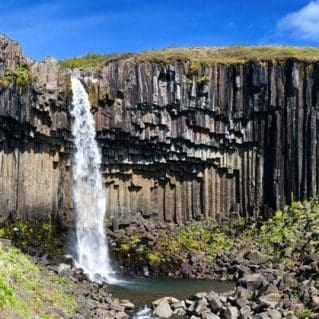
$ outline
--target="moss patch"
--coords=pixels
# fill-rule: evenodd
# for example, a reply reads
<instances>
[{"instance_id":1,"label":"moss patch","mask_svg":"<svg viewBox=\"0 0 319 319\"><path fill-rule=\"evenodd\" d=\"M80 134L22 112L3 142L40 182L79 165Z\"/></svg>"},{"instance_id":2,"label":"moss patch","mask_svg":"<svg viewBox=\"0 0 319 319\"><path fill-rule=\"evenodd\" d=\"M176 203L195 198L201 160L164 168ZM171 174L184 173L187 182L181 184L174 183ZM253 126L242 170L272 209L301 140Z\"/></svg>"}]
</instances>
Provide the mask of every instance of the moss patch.
<instances>
[{"instance_id":1,"label":"moss patch","mask_svg":"<svg viewBox=\"0 0 319 319\"><path fill-rule=\"evenodd\" d=\"M27 253L31 255L35 255L39 256L47 254L49 258L53 261L59 261L63 255L63 249L64 245L63 240L56 227L52 220L40 221L24 221L20 220L15 222L6 222L0 225L0 237L2 237L14 240L13 235L13 228L17 227L21 235L16 244L22 251Z\"/></svg>"},{"instance_id":2,"label":"moss patch","mask_svg":"<svg viewBox=\"0 0 319 319\"><path fill-rule=\"evenodd\" d=\"M5 74L0 81L1 85L5 88L6 88L12 83L13 83L19 88L24 88L28 86L31 83L32 79L30 71L28 68L22 66L18 66L13 70L6 70Z\"/></svg>"},{"instance_id":3,"label":"moss patch","mask_svg":"<svg viewBox=\"0 0 319 319\"><path fill-rule=\"evenodd\" d=\"M279 210L274 214L276 215L260 228L260 243L267 252L277 258L278 262L291 263L297 260L305 254L315 254L319 248L319 202L318 197L310 201L300 202L293 202L289 207L287 206L281 210Z\"/></svg>"},{"instance_id":4,"label":"moss patch","mask_svg":"<svg viewBox=\"0 0 319 319\"><path fill-rule=\"evenodd\" d=\"M181 266L185 261L192 267L192 258L209 267L214 264L221 254L232 255L240 255L244 263L269 263L273 265L282 264L289 268L299 265L306 255L316 255L319 250L319 199L315 198L305 202L294 202L289 206L277 211L273 217L266 221L262 220L252 223L243 219L233 220L227 220L219 222L209 220L192 222L182 226L169 227L150 232L136 229L130 229L127 236L123 233L117 247L113 248L115 253L118 254L118 260L129 269L139 271L143 266L148 265L154 276L166 276L170 273L179 277ZM294 293L293 287L288 287L292 293ZM319 288L319 279L315 286Z\"/></svg>"},{"instance_id":5,"label":"moss patch","mask_svg":"<svg viewBox=\"0 0 319 319\"><path fill-rule=\"evenodd\" d=\"M219 253L225 251L231 247L234 241L228 232L225 227L224 232L219 229L219 225L214 220L209 220L204 223L200 222L194 222L181 226L176 226L173 230L169 229L163 229L153 232L151 236L146 232L135 232L130 236L122 238L117 247L113 248L115 254L117 254L119 259L125 261L126 267L134 269L135 267L139 268L143 265L147 264L160 275L167 275L168 271L173 271L180 264L181 260L185 258L192 252L200 252L202 256L211 260Z\"/></svg>"}]
</instances>

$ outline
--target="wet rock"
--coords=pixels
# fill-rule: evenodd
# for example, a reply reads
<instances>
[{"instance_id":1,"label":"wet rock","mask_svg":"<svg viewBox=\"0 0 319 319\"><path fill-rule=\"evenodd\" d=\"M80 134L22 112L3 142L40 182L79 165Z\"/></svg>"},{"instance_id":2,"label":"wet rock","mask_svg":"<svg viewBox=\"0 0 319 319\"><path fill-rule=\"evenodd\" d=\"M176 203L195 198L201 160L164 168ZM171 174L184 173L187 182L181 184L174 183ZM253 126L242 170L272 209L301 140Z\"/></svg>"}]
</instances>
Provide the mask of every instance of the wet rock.
<instances>
[{"instance_id":1,"label":"wet rock","mask_svg":"<svg viewBox=\"0 0 319 319\"><path fill-rule=\"evenodd\" d=\"M153 312L153 314L160 317L161 318L170 318L172 316L173 312L168 302L166 301L160 301L162 302L158 303Z\"/></svg>"},{"instance_id":2,"label":"wet rock","mask_svg":"<svg viewBox=\"0 0 319 319\"><path fill-rule=\"evenodd\" d=\"M174 312L173 310L173 315L179 316L182 317L186 316L187 312L185 308L175 308Z\"/></svg>"},{"instance_id":3,"label":"wet rock","mask_svg":"<svg viewBox=\"0 0 319 319\"><path fill-rule=\"evenodd\" d=\"M182 301L175 302L171 304L171 306L174 310L175 309L181 308L186 309L186 306L185 301L182 300Z\"/></svg>"},{"instance_id":4,"label":"wet rock","mask_svg":"<svg viewBox=\"0 0 319 319\"><path fill-rule=\"evenodd\" d=\"M163 302L166 302L170 304L170 303L172 304L177 303L180 301L177 298L173 297L164 297L159 299L158 299L152 302L152 303L154 306L158 305Z\"/></svg>"},{"instance_id":5,"label":"wet rock","mask_svg":"<svg viewBox=\"0 0 319 319\"><path fill-rule=\"evenodd\" d=\"M205 292L199 292L195 294L194 297L195 298L199 299L203 299L203 298L207 297L207 293Z\"/></svg>"}]
</instances>

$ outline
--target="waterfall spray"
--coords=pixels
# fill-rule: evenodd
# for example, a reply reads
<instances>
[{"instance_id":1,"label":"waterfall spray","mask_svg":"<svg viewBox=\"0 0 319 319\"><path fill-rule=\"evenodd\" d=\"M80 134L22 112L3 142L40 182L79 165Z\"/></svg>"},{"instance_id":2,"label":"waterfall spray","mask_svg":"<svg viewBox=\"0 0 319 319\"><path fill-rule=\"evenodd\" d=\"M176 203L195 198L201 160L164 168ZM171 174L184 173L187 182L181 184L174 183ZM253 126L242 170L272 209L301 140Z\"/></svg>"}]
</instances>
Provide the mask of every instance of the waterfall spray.
<instances>
[{"instance_id":1,"label":"waterfall spray","mask_svg":"<svg viewBox=\"0 0 319 319\"><path fill-rule=\"evenodd\" d=\"M71 114L73 117L72 130L75 146L75 151L73 159L73 198L75 211L76 241L76 253L75 260L76 266L82 268L91 280L113 282L117 280L111 275L115 273L110 264L104 226L104 220L106 205L106 199L105 190L102 181L102 177L100 172L101 154L95 139L96 133L94 120L90 110L90 105L87 92L80 81L75 78L71 78L73 97Z\"/></svg>"}]
</instances>

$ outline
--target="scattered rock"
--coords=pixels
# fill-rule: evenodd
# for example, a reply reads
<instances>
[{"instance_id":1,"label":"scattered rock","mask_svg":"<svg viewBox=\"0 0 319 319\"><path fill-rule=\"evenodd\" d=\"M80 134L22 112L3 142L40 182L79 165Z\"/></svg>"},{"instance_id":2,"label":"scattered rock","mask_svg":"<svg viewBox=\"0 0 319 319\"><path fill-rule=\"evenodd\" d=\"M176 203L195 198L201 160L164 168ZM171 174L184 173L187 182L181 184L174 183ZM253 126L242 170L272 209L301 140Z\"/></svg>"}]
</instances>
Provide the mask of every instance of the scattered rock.
<instances>
[{"instance_id":1,"label":"scattered rock","mask_svg":"<svg viewBox=\"0 0 319 319\"><path fill-rule=\"evenodd\" d=\"M237 307L228 306L223 313L224 318L227 319L238 319L239 317L239 312Z\"/></svg>"},{"instance_id":2,"label":"scattered rock","mask_svg":"<svg viewBox=\"0 0 319 319\"><path fill-rule=\"evenodd\" d=\"M221 318L217 315L211 312L203 312L202 315L202 319L219 319Z\"/></svg>"},{"instance_id":3,"label":"scattered rock","mask_svg":"<svg viewBox=\"0 0 319 319\"><path fill-rule=\"evenodd\" d=\"M255 291L259 289L265 279L260 273L253 273L255 274L245 275L243 278L239 279L238 284L241 285L247 289L251 291Z\"/></svg>"},{"instance_id":4,"label":"scattered rock","mask_svg":"<svg viewBox=\"0 0 319 319\"><path fill-rule=\"evenodd\" d=\"M172 316L173 312L168 302L166 301L161 301L161 302L157 304L156 308L154 309L153 314L159 316L161 318L170 318Z\"/></svg>"},{"instance_id":5,"label":"scattered rock","mask_svg":"<svg viewBox=\"0 0 319 319\"><path fill-rule=\"evenodd\" d=\"M71 266L67 264L61 263L58 268L58 274L61 275L68 273L71 270Z\"/></svg>"}]
</instances>

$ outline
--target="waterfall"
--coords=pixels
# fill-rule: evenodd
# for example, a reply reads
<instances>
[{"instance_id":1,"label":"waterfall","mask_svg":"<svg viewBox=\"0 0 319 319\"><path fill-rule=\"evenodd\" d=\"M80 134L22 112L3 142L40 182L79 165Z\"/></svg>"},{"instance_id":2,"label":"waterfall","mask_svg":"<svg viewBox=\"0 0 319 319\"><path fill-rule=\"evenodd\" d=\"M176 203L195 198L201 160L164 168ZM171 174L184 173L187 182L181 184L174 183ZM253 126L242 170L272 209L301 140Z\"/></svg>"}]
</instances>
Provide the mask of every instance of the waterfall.
<instances>
[{"instance_id":1,"label":"waterfall","mask_svg":"<svg viewBox=\"0 0 319 319\"><path fill-rule=\"evenodd\" d=\"M75 212L76 240L76 256L74 256L75 263L77 267L82 268L92 281L102 282L101 281L113 282L117 280L112 275L114 272L110 264L104 226L104 220L106 205L106 198L105 189L102 182L102 177L100 172L101 154L95 139L96 134L94 118L90 111L90 105L87 92L80 81L75 78L71 78L73 97L71 114L73 117L72 130L75 146L75 151L73 159L73 197Z\"/></svg>"}]
</instances>

